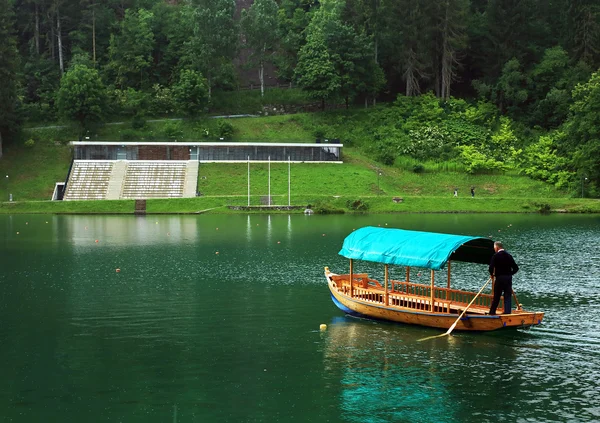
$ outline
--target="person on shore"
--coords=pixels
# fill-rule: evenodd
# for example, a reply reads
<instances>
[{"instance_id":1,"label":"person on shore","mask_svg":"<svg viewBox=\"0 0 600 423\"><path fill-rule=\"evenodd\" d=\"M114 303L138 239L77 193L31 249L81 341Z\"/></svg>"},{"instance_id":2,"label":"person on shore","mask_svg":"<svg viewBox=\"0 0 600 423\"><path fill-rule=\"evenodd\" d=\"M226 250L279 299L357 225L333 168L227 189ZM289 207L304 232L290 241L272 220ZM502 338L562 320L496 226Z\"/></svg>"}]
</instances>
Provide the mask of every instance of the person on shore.
<instances>
[{"instance_id":1,"label":"person on shore","mask_svg":"<svg viewBox=\"0 0 600 423\"><path fill-rule=\"evenodd\" d=\"M503 314L511 314L512 276L518 272L519 268L511 254L505 251L502 242L496 241L494 244L495 253L492 257L489 267L489 272L491 277L495 276L495 280L493 298L489 312L489 315L495 315L498 304L501 296L504 295L504 310Z\"/></svg>"},{"instance_id":2,"label":"person on shore","mask_svg":"<svg viewBox=\"0 0 600 423\"><path fill-rule=\"evenodd\" d=\"M475 192L474 187L471 187L471 195L473 199L475 195Z\"/></svg>"},{"instance_id":3,"label":"person on shore","mask_svg":"<svg viewBox=\"0 0 600 423\"><path fill-rule=\"evenodd\" d=\"M454 197L457 197L458 195L458 189L456 188L454 188Z\"/></svg>"}]
</instances>

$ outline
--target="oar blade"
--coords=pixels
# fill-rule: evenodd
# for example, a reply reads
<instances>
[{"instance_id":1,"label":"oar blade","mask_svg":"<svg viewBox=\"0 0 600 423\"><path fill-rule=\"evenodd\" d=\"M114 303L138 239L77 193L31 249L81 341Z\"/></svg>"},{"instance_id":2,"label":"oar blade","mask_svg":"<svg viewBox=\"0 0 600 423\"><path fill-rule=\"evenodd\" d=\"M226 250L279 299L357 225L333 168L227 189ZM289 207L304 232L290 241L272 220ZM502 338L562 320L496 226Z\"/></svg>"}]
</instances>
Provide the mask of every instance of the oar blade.
<instances>
[{"instance_id":1,"label":"oar blade","mask_svg":"<svg viewBox=\"0 0 600 423\"><path fill-rule=\"evenodd\" d=\"M444 333L439 335L431 336L416 340L418 341L416 342L421 342L423 341L432 339L437 338L443 337L448 335L448 332Z\"/></svg>"},{"instance_id":2,"label":"oar blade","mask_svg":"<svg viewBox=\"0 0 600 423\"><path fill-rule=\"evenodd\" d=\"M451 326L446 333L448 335L454 330L459 320L456 320Z\"/></svg>"}]
</instances>

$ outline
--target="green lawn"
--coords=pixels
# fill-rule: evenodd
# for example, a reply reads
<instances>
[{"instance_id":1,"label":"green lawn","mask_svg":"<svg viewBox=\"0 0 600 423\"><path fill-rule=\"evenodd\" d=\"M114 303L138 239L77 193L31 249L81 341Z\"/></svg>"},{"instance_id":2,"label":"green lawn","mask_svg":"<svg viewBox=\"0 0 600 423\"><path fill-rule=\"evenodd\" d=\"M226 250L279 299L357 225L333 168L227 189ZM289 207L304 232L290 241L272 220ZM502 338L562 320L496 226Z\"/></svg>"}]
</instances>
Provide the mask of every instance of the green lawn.
<instances>
[{"instance_id":1,"label":"green lawn","mask_svg":"<svg viewBox=\"0 0 600 423\"><path fill-rule=\"evenodd\" d=\"M515 174L489 175L474 175L443 169L414 174L406 163L394 166L384 166L368 158L355 148L347 146L343 150L343 164L327 164L305 163L291 165L291 205L315 204L325 209L348 209L347 204L359 199L368 204L368 210L374 212L531 212L546 208L579 212L600 212L600 201L573 199L577 194L558 190L550 185ZM63 143L75 138L76 130L65 128L27 131L27 136L35 140L35 148L27 148L22 144L6 145L0 165L0 213L22 212L65 213L133 213L133 201L46 202L51 198L55 182L65 180L71 158L71 148ZM189 199L148 200L148 213L168 213L229 212L225 205L247 205L248 164L221 164L200 164L198 184L202 197ZM315 139L307 123L312 115L299 114L258 118L229 119L235 128L234 139L240 141L286 142L310 142ZM275 204L288 205L288 163L271 163L271 191ZM268 164L255 164L250 165L251 205L259 205L269 191ZM209 125L214 129L218 124L216 119L177 122L185 138L198 140L199 128ZM117 140L128 127L124 125L108 125L98 129L98 139ZM159 141L161 132L169 122L149 123L144 131ZM13 195L15 203L7 204L9 190ZM403 202L397 204L392 201L392 197L403 197ZM475 199L470 196L470 187L475 187ZM452 197L454 188L458 188L459 198Z\"/></svg>"},{"instance_id":2,"label":"green lawn","mask_svg":"<svg viewBox=\"0 0 600 423\"><path fill-rule=\"evenodd\" d=\"M6 145L4 149L4 155L0 162L0 174L3 178L0 182L0 197L4 202L8 197L8 192L13 193L13 200L50 200L54 189L55 182L64 182L68 171L72 154L69 147L54 141L46 141L44 142L36 142L35 147L29 149L23 146L15 145Z\"/></svg>"},{"instance_id":3,"label":"green lawn","mask_svg":"<svg viewBox=\"0 0 600 423\"><path fill-rule=\"evenodd\" d=\"M566 193L562 192L547 184L517 175L472 175L450 172L428 173L418 174L391 167L382 166L365 158L354 149L344 148L344 164L318 164L304 163L291 165L291 195L340 195L352 197L384 195L391 196L413 196L452 197L454 188L458 188L460 198L470 197L470 188L475 187L476 198L503 198L507 197L522 198L555 198L566 197ZM198 190L206 195L247 195L248 169L246 164L215 164L200 164ZM251 195L268 195L268 164L250 164ZM288 163L271 163L271 195L287 195L288 187Z\"/></svg>"}]
</instances>

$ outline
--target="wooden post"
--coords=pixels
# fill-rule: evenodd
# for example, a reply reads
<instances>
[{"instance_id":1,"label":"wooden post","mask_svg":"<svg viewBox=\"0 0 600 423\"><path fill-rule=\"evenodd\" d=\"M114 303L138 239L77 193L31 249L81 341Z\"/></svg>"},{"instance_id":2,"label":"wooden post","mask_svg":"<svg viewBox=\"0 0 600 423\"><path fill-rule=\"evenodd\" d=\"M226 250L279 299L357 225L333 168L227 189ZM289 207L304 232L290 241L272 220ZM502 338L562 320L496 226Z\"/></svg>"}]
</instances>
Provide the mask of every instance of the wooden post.
<instances>
[{"instance_id":1,"label":"wooden post","mask_svg":"<svg viewBox=\"0 0 600 423\"><path fill-rule=\"evenodd\" d=\"M350 293L351 299L353 296L353 259L350 259L350 269L349 273L350 279Z\"/></svg>"},{"instance_id":2,"label":"wooden post","mask_svg":"<svg viewBox=\"0 0 600 423\"><path fill-rule=\"evenodd\" d=\"M434 310L434 297L435 299L434 290L434 271L432 268L431 273L431 284L430 291L431 289L430 298L431 298L430 303L431 301L430 307L430 311L433 312Z\"/></svg>"},{"instance_id":3,"label":"wooden post","mask_svg":"<svg viewBox=\"0 0 600 423\"><path fill-rule=\"evenodd\" d=\"M448 266L447 271L447 288L450 289L451 285L451 263L449 260L447 263ZM446 291L446 300L450 299L449 298L449 291Z\"/></svg>"},{"instance_id":4,"label":"wooden post","mask_svg":"<svg viewBox=\"0 0 600 423\"><path fill-rule=\"evenodd\" d=\"M385 305L388 306L389 304L388 288L389 268L388 270L389 266L388 264L385 264L384 269L384 280L385 288L384 286L385 292L385 297L384 302L385 300Z\"/></svg>"}]
</instances>

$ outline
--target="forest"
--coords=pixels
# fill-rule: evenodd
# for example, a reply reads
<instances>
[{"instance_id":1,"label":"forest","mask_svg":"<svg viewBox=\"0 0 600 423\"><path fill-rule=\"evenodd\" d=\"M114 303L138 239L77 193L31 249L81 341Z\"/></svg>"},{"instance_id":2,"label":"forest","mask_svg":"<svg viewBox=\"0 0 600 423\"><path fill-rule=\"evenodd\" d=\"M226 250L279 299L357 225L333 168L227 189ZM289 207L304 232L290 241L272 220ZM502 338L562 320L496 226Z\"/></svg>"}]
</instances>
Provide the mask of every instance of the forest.
<instances>
[{"instance_id":1,"label":"forest","mask_svg":"<svg viewBox=\"0 0 600 423\"><path fill-rule=\"evenodd\" d=\"M376 106L370 118L358 121L361 146L380 162L391 165L402 154L418 160L462 160L469 172L491 172L512 169L559 186L586 182L586 196L600 195L600 4L593 0L209 0L0 0L0 158L2 142L21 139L19 129L31 123L66 121L77 123L83 132L100 123L126 115L142 126L146 117L183 116L194 119L207 114L218 100L218 93L237 91L252 83L262 94L274 84L291 84L324 110L333 105L353 109Z\"/></svg>"}]
</instances>

